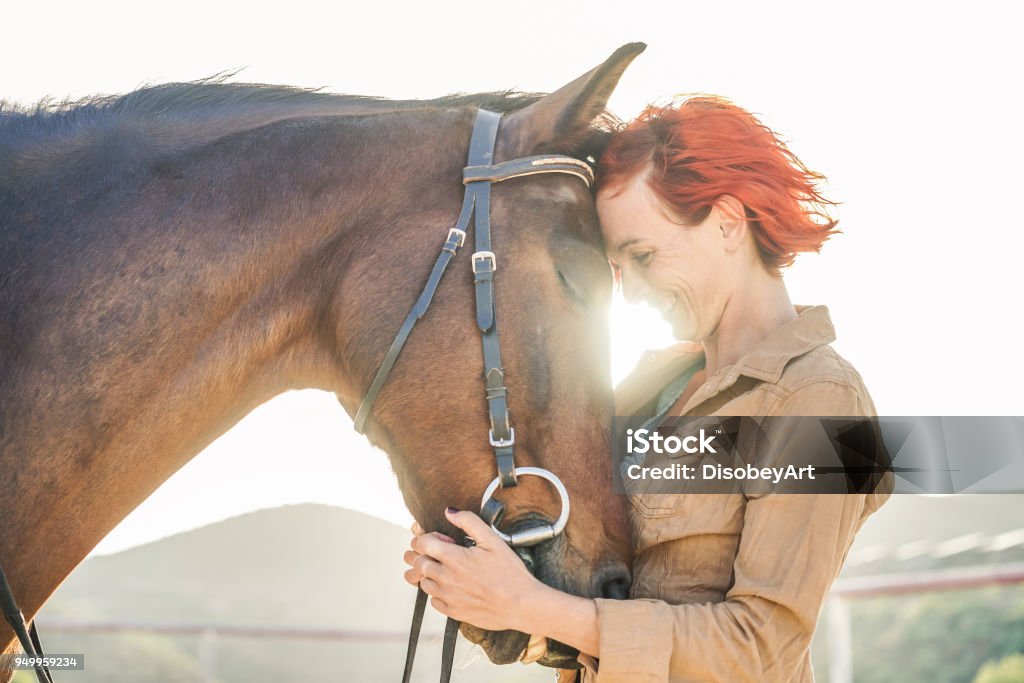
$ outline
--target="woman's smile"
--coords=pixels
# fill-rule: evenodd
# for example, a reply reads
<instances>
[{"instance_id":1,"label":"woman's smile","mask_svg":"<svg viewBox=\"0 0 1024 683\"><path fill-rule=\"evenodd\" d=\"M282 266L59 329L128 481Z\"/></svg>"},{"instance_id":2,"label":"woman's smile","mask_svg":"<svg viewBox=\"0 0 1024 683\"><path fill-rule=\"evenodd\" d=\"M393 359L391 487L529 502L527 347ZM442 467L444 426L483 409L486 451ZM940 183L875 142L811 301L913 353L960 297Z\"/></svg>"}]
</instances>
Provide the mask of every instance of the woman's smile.
<instances>
[{"instance_id":1,"label":"woman's smile","mask_svg":"<svg viewBox=\"0 0 1024 683\"><path fill-rule=\"evenodd\" d=\"M645 302L672 326L674 335L681 340L698 340L711 331L702 324L719 316L730 288L726 275L730 269L725 260L718 213L712 210L701 222L691 225L682 224L649 187L644 176L640 174L619 185L607 188L598 194L596 204L608 255L619 272L626 301Z\"/></svg>"},{"instance_id":2,"label":"woman's smile","mask_svg":"<svg viewBox=\"0 0 1024 683\"><path fill-rule=\"evenodd\" d=\"M656 308L665 320L668 321L671 314L675 308L679 298L673 294L664 299L660 305L655 305L652 307Z\"/></svg>"}]
</instances>

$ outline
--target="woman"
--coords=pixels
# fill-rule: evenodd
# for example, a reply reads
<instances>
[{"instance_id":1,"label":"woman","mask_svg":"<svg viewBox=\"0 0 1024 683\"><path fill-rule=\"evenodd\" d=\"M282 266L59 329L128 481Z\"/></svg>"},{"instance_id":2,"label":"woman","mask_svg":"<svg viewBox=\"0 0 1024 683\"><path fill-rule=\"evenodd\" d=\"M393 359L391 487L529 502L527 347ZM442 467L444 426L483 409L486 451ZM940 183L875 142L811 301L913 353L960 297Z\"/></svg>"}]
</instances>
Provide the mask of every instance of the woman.
<instances>
[{"instance_id":1,"label":"woman","mask_svg":"<svg viewBox=\"0 0 1024 683\"><path fill-rule=\"evenodd\" d=\"M822 176L810 171L753 115L719 97L693 97L668 107L650 107L614 137L599 163L597 206L607 252L628 299L645 301L663 314L679 340L694 340L649 356L617 390L617 414L665 414L675 416L874 416L874 406L858 373L828 345L836 338L825 306L794 308L779 272L801 252L817 251L836 229L815 186ZM441 612L489 630L511 629L555 639L580 649L586 680L604 683L682 681L813 681L809 647L822 603L862 522L887 498L882 493L831 495L690 494L669 496L630 495L635 555L631 600L586 599L561 593L539 582L476 514L448 509L448 519L478 542L467 550L439 533L416 535L407 556L409 583L419 582Z\"/></svg>"}]
</instances>

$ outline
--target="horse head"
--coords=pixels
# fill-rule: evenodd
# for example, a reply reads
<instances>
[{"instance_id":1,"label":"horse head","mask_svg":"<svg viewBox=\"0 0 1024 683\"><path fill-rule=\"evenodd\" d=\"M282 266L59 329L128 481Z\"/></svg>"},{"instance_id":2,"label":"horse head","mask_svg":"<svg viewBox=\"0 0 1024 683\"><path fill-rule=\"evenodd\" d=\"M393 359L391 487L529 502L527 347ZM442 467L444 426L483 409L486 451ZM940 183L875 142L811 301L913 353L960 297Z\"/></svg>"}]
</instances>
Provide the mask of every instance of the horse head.
<instances>
[{"instance_id":1,"label":"horse head","mask_svg":"<svg viewBox=\"0 0 1024 683\"><path fill-rule=\"evenodd\" d=\"M458 533L443 519L445 506L478 510L485 487L497 488L493 413L484 394L500 386L514 430L514 445L503 430L517 467L543 468L564 484L572 510L563 533L518 552L538 578L553 587L582 596L623 598L628 595L631 543L623 498L611 495L610 424L613 408L606 323L612 283L589 186L571 174L524 174L495 183L488 202L494 257L489 257L502 361L499 376L485 376L471 256L459 252L453 272L434 292L431 310L423 316L372 404L365 428L372 442L389 453L407 505L423 528ZM450 163L436 163L434 177L445 190L422 194L406 221L420 234L412 238L379 236L372 242L372 266L352 272L339 304L352 314L339 326L337 342L359 383L338 399L361 423L369 409L357 411L411 300L430 271L431 241L440 246L459 213L454 195L461 193L460 170ZM597 125L618 79L643 45L626 45L598 67L555 92L505 114L498 129L493 164L539 155L596 156L607 133ZM496 495L505 508L498 528L513 535L551 526L564 508L556 487L542 478L521 476L514 487L502 487ZM465 624L462 631L499 664L517 660L529 636L512 632L490 633ZM458 159L465 159L473 119L468 108L447 138ZM541 663L556 666L574 662L576 651L554 643ZM479 200L467 243L482 229Z\"/></svg>"}]
</instances>

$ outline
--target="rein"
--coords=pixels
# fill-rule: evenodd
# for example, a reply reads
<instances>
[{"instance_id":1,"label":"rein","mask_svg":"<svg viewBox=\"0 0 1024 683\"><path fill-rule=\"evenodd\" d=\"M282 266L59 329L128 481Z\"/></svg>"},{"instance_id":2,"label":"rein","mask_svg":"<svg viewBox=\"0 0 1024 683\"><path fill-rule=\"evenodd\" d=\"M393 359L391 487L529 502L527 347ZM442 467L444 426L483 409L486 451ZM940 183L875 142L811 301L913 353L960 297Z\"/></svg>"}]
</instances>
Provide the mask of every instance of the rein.
<instances>
[{"instance_id":1,"label":"rein","mask_svg":"<svg viewBox=\"0 0 1024 683\"><path fill-rule=\"evenodd\" d=\"M16 603L10 586L1 565L0 568L0 607L7 622L14 631L27 656L41 661L34 666L37 677L40 683L53 683L49 669L41 662L44 656L34 621L27 624L22 612Z\"/></svg>"}]
</instances>

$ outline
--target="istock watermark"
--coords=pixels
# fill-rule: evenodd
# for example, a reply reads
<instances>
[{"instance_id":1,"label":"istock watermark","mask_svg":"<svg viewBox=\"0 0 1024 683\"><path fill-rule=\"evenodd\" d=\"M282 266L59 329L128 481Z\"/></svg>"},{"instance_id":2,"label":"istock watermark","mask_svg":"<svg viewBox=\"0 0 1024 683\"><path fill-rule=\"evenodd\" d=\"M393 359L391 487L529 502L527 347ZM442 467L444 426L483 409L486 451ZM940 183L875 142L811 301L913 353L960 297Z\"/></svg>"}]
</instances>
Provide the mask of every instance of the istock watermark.
<instances>
[{"instance_id":1,"label":"istock watermark","mask_svg":"<svg viewBox=\"0 0 1024 683\"><path fill-rule=\"evenodd\" d=\"M758 417L688 416L683 417L635 416L613 420L615 490L621 493L747 493L867 493L879 490L892 493L930 494L1024 492L1024 417L867 417L769 416Z\"/></svg>"}]
</instances>

